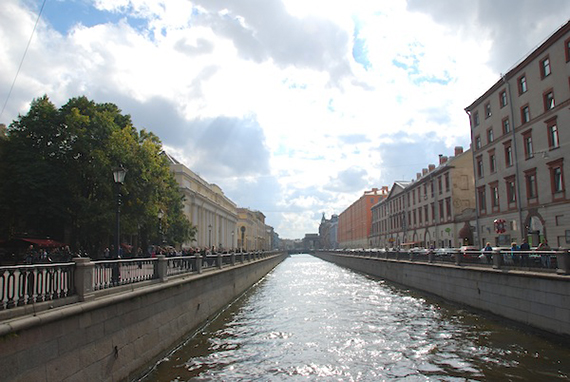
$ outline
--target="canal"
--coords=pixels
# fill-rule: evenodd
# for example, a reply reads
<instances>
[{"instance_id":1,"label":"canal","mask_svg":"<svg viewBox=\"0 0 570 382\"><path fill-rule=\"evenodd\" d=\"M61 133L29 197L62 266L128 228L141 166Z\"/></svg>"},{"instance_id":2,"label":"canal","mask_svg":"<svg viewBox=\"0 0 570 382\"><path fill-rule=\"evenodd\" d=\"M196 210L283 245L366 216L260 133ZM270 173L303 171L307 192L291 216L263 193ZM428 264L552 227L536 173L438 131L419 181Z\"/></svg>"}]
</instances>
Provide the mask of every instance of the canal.
<instances>
[{"instance_id":1,"label":"canal","mask_svg":"<svg viewBox=\"0 0 570 382\"><path fill-rule=\"evenodd\" d=\"M156 365L142 381L251 381L308 380L365 381L391 380L432 381L541 381L568 380L570 376L570 345L557 342L499 319L486 317L390 283L368 277L308 255L295 255L288 258L223 312Z\"/></svg>"}]
</instances>

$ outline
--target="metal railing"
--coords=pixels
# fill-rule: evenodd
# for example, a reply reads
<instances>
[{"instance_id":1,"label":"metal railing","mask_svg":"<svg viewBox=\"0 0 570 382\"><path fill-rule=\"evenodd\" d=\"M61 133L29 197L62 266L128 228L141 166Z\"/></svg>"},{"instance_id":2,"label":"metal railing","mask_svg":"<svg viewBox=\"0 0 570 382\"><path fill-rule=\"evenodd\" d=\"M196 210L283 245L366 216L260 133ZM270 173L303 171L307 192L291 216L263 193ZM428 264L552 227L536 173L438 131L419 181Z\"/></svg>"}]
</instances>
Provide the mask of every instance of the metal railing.
<instances>
[{"instance_id":1,"label":"metal railing","mask_svg":"<svg viewBox=\"0 0 570 382\"><path fill-rule=\"evenodd\" d=\"M65 297L76 296L82 301L88 298L93 292L141 282L157 280L164 282L170 277L186 274L197 274L210 269L220 269L273 256L277 252L260 252L258 253L235 253L189 256L123 259L115 260L99 260L91 261L89 257L77 258L71 263L62 263L30 265L0 266L0 311L41 302L60 299Z\"/></svg>"},{"instance_id":2,"label":"metal railing","mask_svg":"<svg viewBox=\"0 0 570 382\"><path fill-rule=\"evenodd\" d=\"M327 252L351 256L400 260L431 263L447 263L459 266L464 265L478 266L497 269L512 269L542 272L555 272L559 274L570 274L570 256L569 252L565 250L551 251L517 251L505 250L483 251L467 251L451 250L444 252L439 252L435 250L407 251L402 250L398 251L374 250L342 250L330 251L322 250L322 252Z\"/></svg>"}]
</instances>

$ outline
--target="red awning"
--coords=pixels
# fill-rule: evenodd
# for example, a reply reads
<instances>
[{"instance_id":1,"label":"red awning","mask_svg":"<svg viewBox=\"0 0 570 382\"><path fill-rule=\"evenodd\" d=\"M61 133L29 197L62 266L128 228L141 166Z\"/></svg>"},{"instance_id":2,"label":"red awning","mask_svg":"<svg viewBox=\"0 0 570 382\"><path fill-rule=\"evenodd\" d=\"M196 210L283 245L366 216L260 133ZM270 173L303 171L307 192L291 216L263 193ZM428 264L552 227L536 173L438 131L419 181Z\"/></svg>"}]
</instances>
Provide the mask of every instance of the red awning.
<instances>
[{"instance_id":1,"label":"red awning","mask_svg":"<svg viewBox=\"0 0 570 382\"><path fill-rule=\"evenodd\" d=\"M50 248L61 247L66 246L66 244L49 239L40 239L24 238L20 238L20 240L36 245L39 247L46 248Z\"/></svg>"}]
</instances>

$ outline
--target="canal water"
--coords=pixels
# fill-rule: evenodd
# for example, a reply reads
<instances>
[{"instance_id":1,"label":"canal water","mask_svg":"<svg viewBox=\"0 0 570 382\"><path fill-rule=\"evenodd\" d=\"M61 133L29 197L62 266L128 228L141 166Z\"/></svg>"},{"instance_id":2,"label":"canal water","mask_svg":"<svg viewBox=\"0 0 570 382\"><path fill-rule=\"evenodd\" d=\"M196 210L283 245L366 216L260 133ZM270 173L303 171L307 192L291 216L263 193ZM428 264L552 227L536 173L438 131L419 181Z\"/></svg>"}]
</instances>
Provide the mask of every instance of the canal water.
<instances>
[{"instance_id":1,"label":"canal water","mask_svg":"<svg viewBox=\"0 0 570 382\"><path fill-rule=\"evenodd\" d=\"M308 255L293 255L279 265L261 281L159 363L143 380L148 381L286 381L294 380L359 381L403 380L408 381L545 381L570 380L570 345L553 341L499 319L488 318L382 280L374 279Z\"/></svg>"}]
</instances>

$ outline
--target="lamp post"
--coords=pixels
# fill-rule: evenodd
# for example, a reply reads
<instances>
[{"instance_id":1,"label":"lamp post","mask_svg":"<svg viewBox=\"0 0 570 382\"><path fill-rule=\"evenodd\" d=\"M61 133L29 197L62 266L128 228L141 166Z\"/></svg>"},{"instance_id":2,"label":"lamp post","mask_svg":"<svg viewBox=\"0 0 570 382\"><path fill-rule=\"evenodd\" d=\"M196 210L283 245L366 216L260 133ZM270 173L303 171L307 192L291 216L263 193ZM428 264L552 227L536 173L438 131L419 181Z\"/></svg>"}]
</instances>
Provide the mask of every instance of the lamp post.
<instances>
[{"instance_id":1,"label":"lamp post","mask_svg":"<svg viewBox=\"0 0 570 382\"><path fill-rule=\"evenodd\" d=\"M162 218L164 217L164 213L162 209L159 209L157 216L159 221L159 241L160 245L162 245L164 241L163 237L162 224Z\"/></svg>"},{"instance_id":2,"label":"lamp post","mask_svg":"<svg viewBox=\"0 0 570 382\"><path fill-rule=\"evenodd\" d=\"M231 232L232 238L232 251L234 251L235 253L234 238L235 232L233 231Z\"/></svg>"},{"instance_id":3,"label":"lamp post","mask_svg":"<svg viewBox=\"0 0 570 382\"><path fill-rule=\"evenodd\" d=\"M124 181L126 174L127 170L121 165L113 170L113 175L114 181L116 185L117 191L117 198L116 221L116 249L115 258L119 258L120 238L120 218L121 196L121 188L120 188Z\"/></svg>"}]
</instances>

